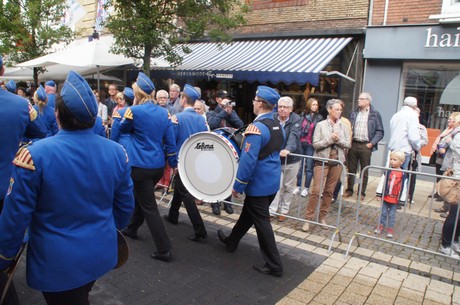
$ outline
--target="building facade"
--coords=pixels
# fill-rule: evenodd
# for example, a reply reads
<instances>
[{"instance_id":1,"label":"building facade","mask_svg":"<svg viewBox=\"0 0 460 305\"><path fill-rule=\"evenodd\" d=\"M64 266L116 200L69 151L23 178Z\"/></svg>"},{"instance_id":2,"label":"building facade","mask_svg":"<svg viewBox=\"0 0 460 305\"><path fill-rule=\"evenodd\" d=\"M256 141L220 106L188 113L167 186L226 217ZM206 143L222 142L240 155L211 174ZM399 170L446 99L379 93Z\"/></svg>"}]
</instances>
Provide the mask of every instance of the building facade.
<instances>
[{"instance_id":1,"label":"building facade","mask_svg":"<svg viewBox=\"0 0 460 305\"><path fill-rule=\"evenodd\" d=\"M460 110L460 0L399 1L383 0L374 0L370 12L369 25L366 32L364 55L365 63L364 90L372 94L376 108L381 112L384 123L385 130L389 130L389 122L392 115L399 110L405 97L410 96L416 97L421 111L421 123L426 126L432 141L447 125L447 118L449 114ZM422 150L425 163L429 157L429 145ZM384 137L384 142L389 140L389 131Z\"/></svg>"}]
</instances>

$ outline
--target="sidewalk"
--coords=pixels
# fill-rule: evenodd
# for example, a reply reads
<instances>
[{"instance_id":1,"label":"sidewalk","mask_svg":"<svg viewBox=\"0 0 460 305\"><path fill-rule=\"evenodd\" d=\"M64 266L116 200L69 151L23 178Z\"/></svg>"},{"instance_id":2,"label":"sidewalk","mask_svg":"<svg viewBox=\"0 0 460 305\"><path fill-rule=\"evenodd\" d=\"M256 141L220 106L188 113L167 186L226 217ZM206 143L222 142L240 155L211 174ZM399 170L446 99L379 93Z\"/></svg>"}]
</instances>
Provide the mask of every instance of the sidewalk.
<instances>
[{"instance_id":1,"label":"sidewalk","mask_svg":"<svg viewBox=\"0 0 460 305\"><path fill-rule=\"evenodd\" d=\"M182 208L178 227L167 223L166 228L173 244L173 262L165 263L151 259L150 255L154 250L153 242L145 225L141 227L139 240L129 240L131 252L129 262L118 270L114 270L98 281L91 294L90 299L92 305L209 304L389 304L460 304L460 267L457 260L368 238L359 238L360 244L353 242L347 259L345 255L350 240L356 229L356 201L343 201L342 223L339 229L342 240L333 242L332 253L327 253L334 230L315 227L310 233L301 232L302 221L290 218L286 223L272 222L285 269L284 277L280 278L262 275L253 270L251 266L261 261L255 230L251 229L235 253L227 253L217 238L216 229L231 230L242 208L235 206L235 214L228 215L224 210L220 216L214 216L208 203L199 207L208 230L208 238L202 242L191 242L185 237L193 231L188 218ZM415 205L398 214L395 241L412 244L418 242L417 246L437 251L443 220L427 218L430 208L427 196L431 191L427 182L419 181L417 185ZM365 203L361 206L359 229L373 228L379 211L379 203L371 197L379 179L371 177ZM27 287L25 282L24 259L14 279L23 305L45 305L40 293ZM307 199L296 195L291 211L291 217L302 217ZM338 204L335 204L328 222L332 223L338 212ZM164 205L170 199L168 195L160 205L161 215L166 213Z\"/></svg>"}]
</instances>

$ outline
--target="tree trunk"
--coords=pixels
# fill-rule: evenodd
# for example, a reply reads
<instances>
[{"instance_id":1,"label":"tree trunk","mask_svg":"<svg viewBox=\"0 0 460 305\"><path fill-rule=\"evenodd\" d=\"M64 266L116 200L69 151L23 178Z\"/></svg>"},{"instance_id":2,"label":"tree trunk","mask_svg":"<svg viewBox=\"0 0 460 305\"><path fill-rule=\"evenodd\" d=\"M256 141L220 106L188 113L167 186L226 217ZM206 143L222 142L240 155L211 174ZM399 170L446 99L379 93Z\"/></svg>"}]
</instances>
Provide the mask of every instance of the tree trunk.
<instances>
[{"instance_id":1,"label":"tree trunk","mask_svg":"<svg viewBox=\"0 0 460 305\"><path fill-rule=\"evenodd\" d=\"M38 67L34 67L33 70L33 78L34 84L37 89L38 86L38 69L39 69Z\"/></svg>"},{"instance_id":2,"label":"tree trunk","mask_svg":"<svg viewBox=\"0 0 460 305\"><path fill-rule=\"evenodd\" d=\"M148 45L146 45L144 49L143 63L143 67L144 73L150 77L150 64L152 49L152 47Z\"/></svg>"}]
</instances>

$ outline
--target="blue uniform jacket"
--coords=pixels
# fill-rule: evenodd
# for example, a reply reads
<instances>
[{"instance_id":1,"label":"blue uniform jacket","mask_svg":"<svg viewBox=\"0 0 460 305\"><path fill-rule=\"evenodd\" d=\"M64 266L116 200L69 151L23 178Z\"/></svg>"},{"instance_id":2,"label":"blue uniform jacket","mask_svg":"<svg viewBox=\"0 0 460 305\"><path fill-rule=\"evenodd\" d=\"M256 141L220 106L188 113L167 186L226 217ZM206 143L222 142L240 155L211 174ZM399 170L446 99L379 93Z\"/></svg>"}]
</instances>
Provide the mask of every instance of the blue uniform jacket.
<instances>
[{"instance_id":1,"label":"blue uniform jacket","mask_svg":"<svg viewBox=\"0 0 460 305\"><path fill-rule=\"evenodd\" d=\"M186 108L182 112L175 115L171 119L173 123L176 139L176 149L178 153L184 142L192 135L196 133L204 131L208 131L206 121L203 116L197 113L192 107Z\"/></svg>"},{"instance_id":2,"label":"blue uniform jacket","mask_svg":"<svg viewBox=\"0 0 460 305\"><path fill-rule=\"evenodd\" d=\"M279 190L279 186L281 173L281 163L278 151L272 152L269 156L262 160L258 159L260 150L270 141L270 132L267 126L259 121L266 118L274 119L271 112L259 116L245 131L244 137L238 169L233 189L239 193L244 193L250 196L266 196L275 194Z\"/></svg>"},{"instance_id":3,"label":"blue uniform jacket","mask_svg":"<svg viewBox=\"0 0 460 305\"><path fill-rule=\"evenodd\" d=\"M55 135L59 130L54 111L54 108L47 106L44 107L42 113L39 112L39 107L36 105L33 106L37 112L40 118L44 124L46 128L46 137L49 137Z\"/></svg>"},{"instance_id":4,"label":"blue uniform jacket","mask_svg":"<svg viewBox=\"0 0 460 305\"><path fill-rule=\"evenodd\" d=\"M131 141L131 137L130 133L121 134L119 128L120 130L120 123L127 109L127 107L123 108L113 112L112 120L112 124L110 136L110 139L121 144L128 152Z\"/></svg>"},{"instance_id":5,"label":"blue uniform jacket","mask_svg":"<svg viewBox=\"0 0 460 305\"><path fill-rule=\"evenodd\" d=\"M0 129L0 199L4 197L6 193L13 168L12 161L19 147L21 140L24 136L32 138L44 138L46 135L46 129L42 121L37 118L37 113L31 104L25 99L17 95L11 93L5 90L0 90L0 121L2 125Z\"/></svg>"},{"instance_id":6,"label":"blue uniform jacket","mask_svg":"<svg viewBox=\"0 0 460 305\"><path fill-rule=\"evenodd\" d=\"M36 142L20 150L13 161L15 165L3 212L0 217L0 270L8 266L18 250L24 237L25 230L29 226L29 243L27 253L27 280L30 287L42 291L61 291L79 287L102 276L113 268L117 262L117 237L116 228L121 229L125 227L134 208L133 185L125 151L119 144L94 134L91 129L71 132L61 129L57 135Z\"/></svg>"},{"instance_id":7,"label":"blue uniform jacket","mask_svg":"<svg viewBox=\"0 0 460 305\"><path fill-rule=\"evenodd\" d=\"M128 150L131 166L140 168L153 169L161 168L165 166L165 150L167 155L169 164L173 168L177 166L176 146L173 127L167 110L151 102L148 102L144 104L128 107L120 123L120 133L125 134L131 134L131 143Z\"/></svg>"},{"instance_id":8,"label":"blue uniform jacket","mask_svg":"<svg viewBox=\"0 0 460 305\"><path fill-rule=\"evenodd\" d=\"M98 116L97 115L95 123L92 129L93 133L97 134L98 135L103 137L107 137L106 130L104 126L103 127L102 118Z\"/></svg>"},{"instance_id":9,"label":"blue uniform jacket","mask_svg":"<svg viewBox=\"0 0 460 305\"><path fill-rule=\"evenodd\" d=\"M54 111L55 105L55 94L47 94L48 102L47 101L47 106L52 108Z\"/></svg>"}]
</instances>

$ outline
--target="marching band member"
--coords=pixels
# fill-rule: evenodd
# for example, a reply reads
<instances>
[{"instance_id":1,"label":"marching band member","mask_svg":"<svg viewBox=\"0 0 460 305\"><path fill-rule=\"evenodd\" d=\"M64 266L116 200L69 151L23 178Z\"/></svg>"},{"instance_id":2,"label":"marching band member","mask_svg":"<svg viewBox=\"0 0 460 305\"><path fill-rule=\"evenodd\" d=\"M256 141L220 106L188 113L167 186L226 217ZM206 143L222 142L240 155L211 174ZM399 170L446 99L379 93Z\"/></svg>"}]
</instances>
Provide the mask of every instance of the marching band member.
<instances>
[{"instance_id":1,"label":"marching band member","mask_svg":"<svg viewBox=\"0 0 460 305\"><path fill-rule=\"evenodd\" d=\"M183 108L182 112L176 114L172 117L176 138L176 151L179 152L184 142L192 135L198 132L207 131L208 129L206 121L204 117L197 113L193 107L196 100L200 98L199 92L192 86L186 84L179 100ZM188 191L185 187L179 175L176 174L174 184L174 193L169 212L169 214L164 217L166 221L174 224L178 224L179 210L182 201L183 202L193 226L195 233L188 237L191 241L198 241L207 237L207 233L203 221L195 203L195 199Z\"/></svg>"},{"instance_id":2,"label":"marching band member","mask_svg":"<svg viewBox=\"0 0 460 305\"><path fill-rule=\"evenodd\" d=\"M156 246L157 250L152 256L156 260L169 261L171 257L170 251L172 246L161 218L155 198L155 186L162 176L165 165L165 149L169 163L174 169L177 165L176 145L173 126L167 110L154 103L153 99L155 86L145 73L140 72L136 82L132 85L135 96L134 105L127 108L119 127L120 134L130 134L131 140L128 150L132 172L132 177L134 184L134 193L135 199L138 204L128 226L121 232L132 239L137 238L137 231L145 219Z\"/></svg>"},{"instance_id":3,"label":"marching band member","mask_svg":"<svg viewBox=\"0 0 460 305\"><path fill-rule=\"evenodd\" d=\"M283 269L279 252L277 248L270 220L269 207L279 189L281 172L280 151L284 141L284 132L278 121L273 118L272 111L280 97L277 91L269 87L259 85L253 104L253 111L257 116L253 123L246 129L235 183L231 194L236 197L241 193L246 193L242 212L230 235L226 236L222 230L218 230L218 239L226 245L227 251L232 252L236 250L241 239L254 224L256 230L260 248L266 264L260 265L254 265L253 268L259 272L278 277L282 276Z\"/></svg>"},{"instance_id":4,"label":"marching band member","mask_svg":"<svg viewBox=\"0 0 460 305\"><path fill-rule=\"evenodd\" d=\"M22 242L27 229L29 237L27 255L27 281L29 286L42 292L48 305L78 305L89 304L88 295L96 280L114 268L118 262L116 228L122 229L128 221L134 206L133 189L126 153L120 145L96 135L91 131L97 114L97 106L94 95L86 81L78 74L71 70L62 89L61 98L56 100L56 116L61 129L56 135L36 142L20 149L14 159L14 169L5 201L4 210L0 217L0 269L7 267L15 256Z\"/></svg>"}]
</instances>

